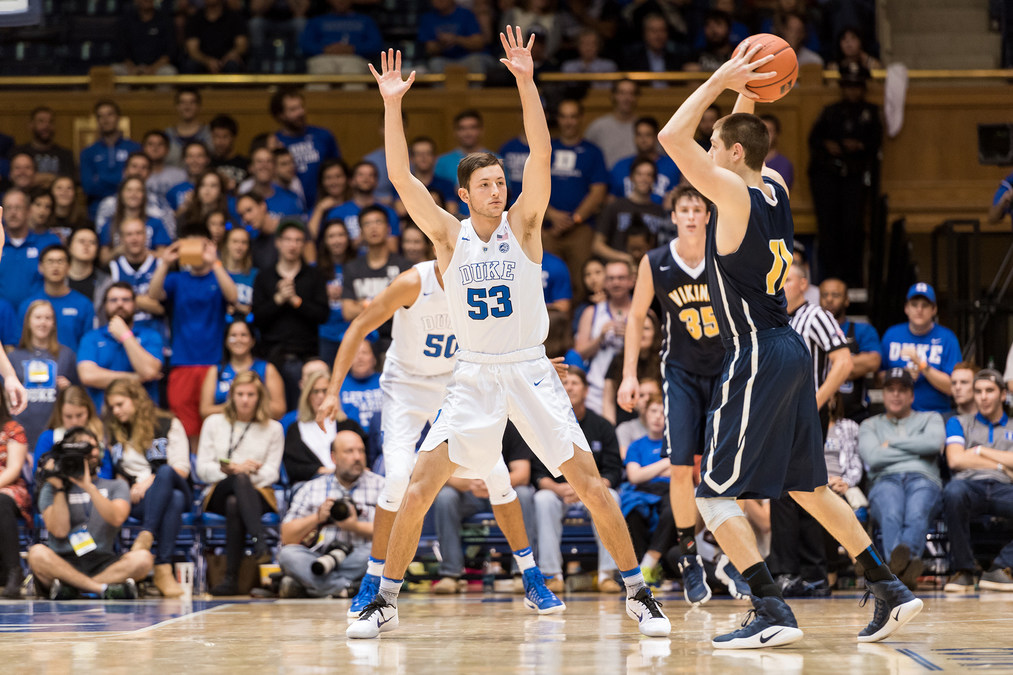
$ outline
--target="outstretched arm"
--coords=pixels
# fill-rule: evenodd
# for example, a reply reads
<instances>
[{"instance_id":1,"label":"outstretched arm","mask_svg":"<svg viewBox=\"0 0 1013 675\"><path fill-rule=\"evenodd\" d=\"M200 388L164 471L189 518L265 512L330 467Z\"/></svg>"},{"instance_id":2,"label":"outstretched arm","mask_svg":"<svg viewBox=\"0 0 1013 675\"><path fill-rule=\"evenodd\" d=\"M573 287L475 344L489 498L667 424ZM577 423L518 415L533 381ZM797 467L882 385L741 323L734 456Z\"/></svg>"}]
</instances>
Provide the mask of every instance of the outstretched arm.
<instances>
[{"instance_id":1,"label":"outstretched arm","mask_svg":"<svg viewBox=\"0 0 1013 675\"><path fill-rule=\"evenodd\" d=\"M725 89L732 89L747 97L755 96L745 88L746 82L774 77L777 73L754 73L756 68L768 62L772 57L768 56L751 63L750 59L762 48L760 44L750 45L748 39L743 41L741 49L686 99L659 134L659 140L662 146L679 167L685 178L719 207L719 226L717 232L718 253L728 253L738 248L747 224L750 205L747 189L741 179L729 170L719 167L694 139L694 133L704 112Z\"/></svg>"},{"instance_id":2,"label":"outstretched arm","mask_svg":"<svg viewBox=\"0 0 1013 675\"><path fill-rule=\"evenodd\" d=\"M327 394L317 413L316 420L323 430L326 420L335 420L341 408L339 393L344 380L350 368L356 352L367 335L392 318L399 308L410 306L415 302L421 289L421 278L417 269L411 268L402 273L372 300L363 312L352 321L342 340L334 362Z\"/></svg>"},{"instance_id":3,"label":"outstretched arm","mask_svg":"<svg viewBox=\"0 0 1013 675\"><path fill-rule=\"evenodd\" d=\"M401 68L401 53L391 49L381 55L381 74L377 72L371 63L368 67L378 83L385 110L385 147L388 175L393 185L411 218L438 248L449 249L460 228L459 221L437 205L424 185L411 174L408 149L402 119L402 98L415 80L415 70L406 79L402 79Z\"/></svg>"},{"instance_id":4,"label":"outstretched arm","mask_svg":"<svg viewBox=\"0 0 1013 675\"><path fill-rule=\"evenodd\" d=\"M506 56L500 60L516 78L522 109L523 124L530 151L523 172L523 189L511 210L511 224L517 223L521 225L524 233L538 233L549 201L551 177L550 171L551 151L551 141L545 116L533 77L534 68L531 52L535 37L532 33L525 47L520 27L508 28L500 36ZM513 216L519 216L519 220L514 220Z\"/></svg>"}]
</instances>

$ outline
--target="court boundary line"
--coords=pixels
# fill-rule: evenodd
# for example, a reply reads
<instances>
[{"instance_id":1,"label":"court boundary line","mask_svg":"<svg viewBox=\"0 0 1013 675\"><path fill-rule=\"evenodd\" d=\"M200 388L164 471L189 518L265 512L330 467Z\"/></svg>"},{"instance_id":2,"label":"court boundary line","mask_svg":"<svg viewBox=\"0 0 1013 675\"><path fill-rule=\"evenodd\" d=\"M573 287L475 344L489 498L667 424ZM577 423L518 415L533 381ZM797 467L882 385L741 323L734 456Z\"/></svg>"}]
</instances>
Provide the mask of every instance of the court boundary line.
<instances>
[{"instance_id":1,"label":"court boundary line","mask_svg":"<svg viewBox=\"0 0 1013 675\"><path fill-rule=\"evenodd\" d=\"M926 657L916 652L912 649L898 649L896 651L901 654L907 656L920 665L930 671L936 672L944 670L942 669L944 668L936 664L931 661Z\"/></svg>"},{"instance_id":2,"label":"court boundary line","mask_svg":"<svg viewBox=\"0 0 1013 675\"><path fill-rule=\"evenodd\" d=\"M120 635L127 636L137 635L179 622L229 607L232 603L227 602L217 606L200 610L162 621L155 624L134 630L119 633Z\"/></svg>"}]
</instances>

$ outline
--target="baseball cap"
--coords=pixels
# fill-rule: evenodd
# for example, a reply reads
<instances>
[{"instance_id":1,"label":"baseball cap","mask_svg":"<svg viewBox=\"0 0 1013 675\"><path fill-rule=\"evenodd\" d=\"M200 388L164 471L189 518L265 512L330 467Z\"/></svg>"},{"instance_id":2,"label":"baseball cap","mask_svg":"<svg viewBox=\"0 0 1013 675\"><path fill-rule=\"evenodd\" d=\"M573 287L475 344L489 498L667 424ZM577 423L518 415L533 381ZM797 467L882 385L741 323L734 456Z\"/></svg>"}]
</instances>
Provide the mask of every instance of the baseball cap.
<instances>
[{"instance_id":1,"label":"baseball cap","mask_svg":"<svg viewBox=\"0 0 1013 675\"><path fill-rule=\"evenodd\" d=\"M306 229L302 221L296 218L283 218L280 222L276 230L275 234L279 239L283 232L288 229L293 228L299 229L301 232L305 233Z\"/></svg>"},{"instance_id":2,"label":"baseball cap","mask_svg":"<svg viewBox=\"0 0 1013 675\"><path fill-rule=\"evenodd\" d=\"M977 372L974 378L974 382L984 380L992 382L997 385L1000 390L1005 389L1005 384L1003 376L996 369L986 368Z\"/></svg>"},{"instance_id":3,"label":"baseball cap","mask_svg":"<svg viewBox=\"0 0 1013 675\"><path fill-rule=\"evenodd\" d=\"M845 65L842 65L839 69L840 76L839 81L839 85L844 86L865 86L867 81L871 76L870 71L866 68L857 63L851 62Z\"/></svg>"},{"instance_id":4,"label":"baseball cap","mask_svg":"<svg viewBox=\"0 0 1013 675\"><path fill-rule=\"evenodd\" d=\"M905 387L913 390L913 381L911 376L907 369L899 367L894 367L888 371L884 381L884 386L887 386L893 383L899 383Z\"/></svg>"},{"instance_id":5,"label":"baseball cap","mask_svg":"<svg viewBox=\"0 0 1013 675\"><path fill-rule=\"evenodd\" d=\"M907 301L917 297L923 297L933 304L937 304L936 295L932 286L923 282L919 282L910 287L906 297Z\"/></svg>"}]
</instances>

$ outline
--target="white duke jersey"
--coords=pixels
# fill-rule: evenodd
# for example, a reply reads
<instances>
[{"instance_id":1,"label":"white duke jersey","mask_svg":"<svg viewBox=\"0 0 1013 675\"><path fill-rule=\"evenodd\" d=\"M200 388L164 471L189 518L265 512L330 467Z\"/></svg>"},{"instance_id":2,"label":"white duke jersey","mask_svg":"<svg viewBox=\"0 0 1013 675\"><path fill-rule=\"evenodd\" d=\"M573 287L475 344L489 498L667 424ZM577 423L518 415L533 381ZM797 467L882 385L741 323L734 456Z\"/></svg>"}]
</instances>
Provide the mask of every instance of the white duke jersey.
<instances>
[{"instance_id":1,"label":"white duke jersey","mask_svg":"<svg viewBox=\"0 0 1013 675\"><path fill-rule=\"evenodd\" d=\"M499 226L486 243L478 237L469 219L462 221L454 253L444 276L449 312L460 347L466 351L490 354L504 354L542 345L548 333L548 317L543 294L541 265L528 259L512 232L508 220L508 214L504 212Z\"/></svg>"},{"instance_id":2,"label":"white duke jersey","mask_svg":"<svg viewBox=\"0 0 1013 675\"><path fill-rule=\"evenodd\" d=\"M436 376L452 372L458 347L448 311L447 295L436 280L435 261L425 261L414 266L420 276L421 284L419 295L411 306L398 308L393 317L392 340L386 354L386 361L392 361L406 373L421 376Z\"/></svg>"},{"instance_id":3,"label":"white duke jersey","mask_svg":"<svg viewBox=\"0 0 1013 675\"><path fill-rule=\"evenodd\" d=\"M136 269L128 262L125 256L121 256L110 261L109 266L110 276L114 282L126 282L131 285L138 296L147 294L150 287L150 283L157 266L157 258L153 255L149 254L145 261ZM134 314L134 322L148 321L154 318L150 313L139 311Z\"/></svg>"}]
</instances>

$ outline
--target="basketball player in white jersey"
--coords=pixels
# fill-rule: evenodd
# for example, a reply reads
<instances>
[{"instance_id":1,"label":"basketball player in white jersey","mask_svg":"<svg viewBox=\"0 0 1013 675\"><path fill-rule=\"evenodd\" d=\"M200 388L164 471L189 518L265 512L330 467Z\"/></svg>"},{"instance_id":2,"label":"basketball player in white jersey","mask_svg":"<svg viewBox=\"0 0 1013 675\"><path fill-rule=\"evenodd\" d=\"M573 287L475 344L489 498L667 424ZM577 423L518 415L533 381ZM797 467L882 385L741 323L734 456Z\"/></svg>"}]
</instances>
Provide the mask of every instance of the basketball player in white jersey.
<instances>
[{"instance_id":1,"label":"basketball player in white jersey","mask_svg":"<svg viewBox=\"0 0 1013 675\"><path fill-rule=\"evenodd\" d=\"M371 67L385 104L385 142L389 176L411 217L434 243L447 295L449 312L460 349L445 401L421 448L411 480L394 523L379 592L345 633L350 638L371 638L398 627L397 596L420 537L424 514L450 476L478 478L488 476L500 458L500 442L508 417L546 467L565 476L591 514L600 535L621 570L627 587L627 612L646 636L669 635L671 624L644 583L621 511L598 474L595 462L562 385L543 351L549 323L541 286L541 223L550 195L550 137L534 82L531 49L533 35L525 47L519 27L500 35L507 57L500 60L515 75L522 105L524 130L530 147L523 180L525 188L509 211L505 211L507 191L503 167L491 153L474 153L463 158L458 167L459 197L470 207L471 218L461 222L437 206L423 184L411 175L400 102L414 80L414 73L402 80L400 56L391 50L381 56L381 74Z\"/></svg>"},{"instance_id":2,"label":"basketball player in white jersey","mask_svg":"<svg viewBox=\"0 0 1013 675\"><path fill-rule=\"evenodd\" d=\"M358 348L367 335L393 317L392 341L387 351L380 383L383 396L381 423L385 476L384 489L378 500L367 572L348 611L348 617L356 618L378 592L391 529L415 464L415 447L427 423L432 423L451 377L458 347L450 321L442 277L434 261L424 261L405 271L371 301L368 307L349 326L336 356L327 395L317 413L317 420L321 427L338 416L340 409L339 392ZM508 468L501 457L485 480L495 516L510 545L523 576L526 606L544 614L562 612L566 607L547 587L532 555L517 494L511 485Z\"/></svg>"}]
</instances>

